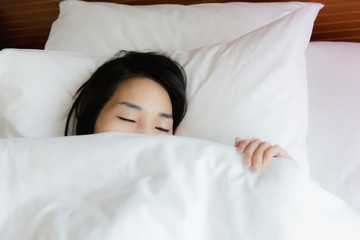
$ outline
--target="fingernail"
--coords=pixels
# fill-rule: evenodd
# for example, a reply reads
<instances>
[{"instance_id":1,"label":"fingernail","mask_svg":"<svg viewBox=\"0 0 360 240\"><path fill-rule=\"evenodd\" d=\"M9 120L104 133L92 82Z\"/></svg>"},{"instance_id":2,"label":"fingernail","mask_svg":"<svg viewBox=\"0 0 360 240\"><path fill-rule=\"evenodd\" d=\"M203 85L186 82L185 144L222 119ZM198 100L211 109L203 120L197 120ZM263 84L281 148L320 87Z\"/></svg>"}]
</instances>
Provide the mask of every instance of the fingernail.
<instances>
[{"instance_id":1,"label":"fingernail","mask_svg":"<svg viewBox=\"0 0 360 240\"><path fill-rule=\"evenodd\" d=\"M250 160L247 158L245 158L244 161L244 166L247 168L251 167L250 166Z\"/></svg>"},{"instance_id":2,"label":"fingernail","mask_svg":"<svg viewBox=\"0 0 360 240\"><path fill-rule=\"evenodd\" d=\"M255 164L253 168L253 171L256 172L260 169L260 165L259 164Z\"/></svg>"},{"instance_id":3,"label":"fingernail","mask_svg":"<svg viewBox=\"0 0 360 240\"><path fill-rule=\"evenodd\" d=\"M270 161L267 157L264 162L264 165L268 165Z\"/></svg>"}]
</instances>

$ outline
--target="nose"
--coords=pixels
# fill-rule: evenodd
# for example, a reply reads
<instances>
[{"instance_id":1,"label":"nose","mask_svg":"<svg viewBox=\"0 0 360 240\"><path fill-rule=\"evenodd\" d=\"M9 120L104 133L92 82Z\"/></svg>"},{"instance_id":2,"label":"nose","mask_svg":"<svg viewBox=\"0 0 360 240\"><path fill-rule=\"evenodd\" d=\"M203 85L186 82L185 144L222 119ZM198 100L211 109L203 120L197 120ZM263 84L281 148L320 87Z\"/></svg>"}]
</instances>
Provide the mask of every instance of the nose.
<instances>
[{"instance_id":1,"label":"nose","mask_svg":"<svg viewBox=\"0 0 360 240\"><path fill-rule=\"evenodd\" d=\"M150 126L146 125L142 125L144 126L139 126L138 133L143 134L155 135L156 133L155 134L155 129Z\"/></svg>"}]
</instances>

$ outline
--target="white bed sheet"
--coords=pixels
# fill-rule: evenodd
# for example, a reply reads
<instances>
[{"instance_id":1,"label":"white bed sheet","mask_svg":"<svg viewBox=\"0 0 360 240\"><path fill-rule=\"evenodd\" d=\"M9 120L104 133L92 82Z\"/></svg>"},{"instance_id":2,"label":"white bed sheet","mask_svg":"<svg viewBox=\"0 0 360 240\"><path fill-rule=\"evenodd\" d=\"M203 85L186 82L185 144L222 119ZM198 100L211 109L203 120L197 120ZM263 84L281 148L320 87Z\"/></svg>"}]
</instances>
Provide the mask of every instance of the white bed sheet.
<instances>
[{"instance_id":1,"label":"white bed sheet","mask_svg":"<svg viewBox=\"0 0 360 240\"><path fill-rule=\"evenodd\" d=\"M360 215L360 98L360 43L338 42L311 42L306 51L308 74L309 128L307 136L308 152L310 176L316 181L325 189L345 200Z\"/></svg>"},{"instance_id":2,"label":"white bed sheet","mask_svg":"<svg viewBox=\"0 0 360 240\"><path fill-rule=\"evenodd\" d=\"M295 165L291 159L275 158L271 164L259 174L255 174L243 168L242 157L234 147L214 142L182 137L116 133L106 133L84 136L48 138L17 138L0 140L0 239L5 240L22 239L80 240L145 239L192 239L201 240L238 239L315 240L322 239L333 240L337 239L356 240L360 238L360 218L343 201L323 190Z\"/></svg>"}]
</instances>

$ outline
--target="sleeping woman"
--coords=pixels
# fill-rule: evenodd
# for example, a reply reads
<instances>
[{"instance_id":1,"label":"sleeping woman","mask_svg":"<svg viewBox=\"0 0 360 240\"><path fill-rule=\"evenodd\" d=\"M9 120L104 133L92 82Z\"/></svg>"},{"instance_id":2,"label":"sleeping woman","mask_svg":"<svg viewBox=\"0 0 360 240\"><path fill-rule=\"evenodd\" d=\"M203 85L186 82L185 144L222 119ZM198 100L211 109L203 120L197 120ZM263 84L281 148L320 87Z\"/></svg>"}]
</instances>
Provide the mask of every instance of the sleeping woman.
<instances>
[{"instance_id":1,"label":"sleeping woman","mask_svg":"<svg viewBox=\"0 0 360 240\"><path fill-rule=\"evenodd\" d=\"M121 51L113 58L106 62L95 71L92 75L79 89L76 93L74 102L68 114L65 131L65 137L70 133L77 135L90 134L106 132L123 132L145 134L157 134L174 135L178 126L185 115L187 107L186 94L186 76L182 67L176 62L164 55L153 53L129 52ZM245 139L236 136L234 144L239 153L244 153L244 166L258 172L263 166L268 165L273 157L293 158L278 145L273 146L269 143L256 138Z\"/></svg>"}]
</instances>

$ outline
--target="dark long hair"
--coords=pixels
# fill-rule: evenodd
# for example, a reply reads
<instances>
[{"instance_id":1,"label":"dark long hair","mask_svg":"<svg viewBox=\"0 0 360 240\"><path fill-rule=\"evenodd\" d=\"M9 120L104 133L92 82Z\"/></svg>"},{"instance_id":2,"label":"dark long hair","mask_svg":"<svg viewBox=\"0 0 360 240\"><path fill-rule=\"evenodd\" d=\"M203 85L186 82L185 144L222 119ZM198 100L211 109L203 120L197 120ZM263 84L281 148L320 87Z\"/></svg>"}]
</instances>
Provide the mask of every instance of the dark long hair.
<instances>
[{"instance_id":1,"label":"dark long hair","mask_svg":"<svg viewBox=\"0 0 360 240\"><path fill-rule=\"evenodd\" d=\"M120 51L119 53L99 67L92 75L78 90L74 96L75 100L69 111L66 123L65 132L66 137L71 129L71 134L81 135L93 133L96 120L101 110L110 99L120 84L129 78L138 77L145 77L154 80L164 87L169 94L172 106L173 124L173 133L175 133L176 129L185 115L187 109L186 90L186 76L182 67L176 62L164 55L151 52L146 52Z\"/></svg>"}]
</instances>

